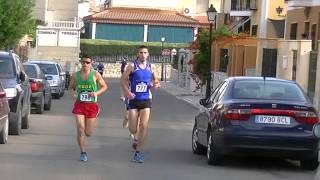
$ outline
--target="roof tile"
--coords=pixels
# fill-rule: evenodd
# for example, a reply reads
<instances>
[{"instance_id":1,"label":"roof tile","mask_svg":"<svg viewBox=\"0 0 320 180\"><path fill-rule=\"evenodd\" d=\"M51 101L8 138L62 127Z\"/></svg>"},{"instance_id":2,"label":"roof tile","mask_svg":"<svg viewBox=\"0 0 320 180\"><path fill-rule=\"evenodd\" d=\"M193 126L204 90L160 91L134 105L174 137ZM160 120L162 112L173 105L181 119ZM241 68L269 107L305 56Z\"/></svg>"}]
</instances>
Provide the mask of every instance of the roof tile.
<instances>
[{"instance_id":1,"label":"roof tile","mask_svg":"<svg viewBox=\"0 0 320 180\"><path fill-rule=\"evenodd\" d=\"M175 26L190 27L198 27L201 23L197 20L179 13L177 11L165 10L155 9L137 8L133 8L116 7L112 8L109 8L101 12L85 17L84 20L87 21L103 23L109 23L124 24L122 23L131 24L138 24L159 25Z\"/></svg>"}]
</instances>

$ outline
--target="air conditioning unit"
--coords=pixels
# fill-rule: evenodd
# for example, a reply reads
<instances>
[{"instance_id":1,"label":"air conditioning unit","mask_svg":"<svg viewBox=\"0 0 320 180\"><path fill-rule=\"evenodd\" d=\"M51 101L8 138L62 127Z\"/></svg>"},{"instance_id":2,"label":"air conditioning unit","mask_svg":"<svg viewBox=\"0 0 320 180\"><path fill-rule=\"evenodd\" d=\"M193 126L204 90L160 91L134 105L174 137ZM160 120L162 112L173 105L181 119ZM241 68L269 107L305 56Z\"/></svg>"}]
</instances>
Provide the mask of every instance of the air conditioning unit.
<instances>
[{"instance_id":1,"label":"air conditioning unit","mask_svg":"<svg viewBox=\"0 0 320 180\"><path fill-rule=\"evenodd\" d=\"M191 8L187 7L183 8L183 14L187 16L191 16L192 14Z\"/></svg>"}]
</instances>

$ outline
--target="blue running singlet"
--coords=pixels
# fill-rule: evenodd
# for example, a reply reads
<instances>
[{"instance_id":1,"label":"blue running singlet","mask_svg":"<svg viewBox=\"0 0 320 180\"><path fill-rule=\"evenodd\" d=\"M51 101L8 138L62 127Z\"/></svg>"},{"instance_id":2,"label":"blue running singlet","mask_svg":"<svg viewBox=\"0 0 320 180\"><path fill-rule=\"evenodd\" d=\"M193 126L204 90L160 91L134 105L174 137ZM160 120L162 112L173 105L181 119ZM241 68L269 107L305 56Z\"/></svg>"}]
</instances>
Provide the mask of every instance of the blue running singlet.
<instances>
[{"instance_id":1,"label":"blue running singlet","mask_svg":"<svg viewBox=\"0 0 320 180\"><path fill-rule=\"evenodd\" d=\"M133 71L130 76L130 88L132 93L136 95L135 96L134 100L139 100L137 101L146 100L152 99L152 95L150 89L153 78L153 73L151 67L151 65L148 61L145 68L143 69L139 66L138 61L139 60L136 60L133 62L134 66Z\"/></svg>"}]
</instances>

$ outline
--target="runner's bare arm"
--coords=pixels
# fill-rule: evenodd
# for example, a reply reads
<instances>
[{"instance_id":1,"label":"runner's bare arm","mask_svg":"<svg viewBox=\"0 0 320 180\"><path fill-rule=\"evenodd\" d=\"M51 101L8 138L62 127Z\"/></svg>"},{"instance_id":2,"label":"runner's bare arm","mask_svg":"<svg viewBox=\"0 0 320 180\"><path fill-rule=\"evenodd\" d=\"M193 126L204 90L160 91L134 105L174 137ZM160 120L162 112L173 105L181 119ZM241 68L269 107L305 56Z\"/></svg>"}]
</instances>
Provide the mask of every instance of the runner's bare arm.
<instances>
[{"instance_id":1,"label":"runner's bare arm","mask_svg":"<svg viewBox=\"0 0 320 180\"><path fill-rule=\"evenodd\" d=\"M70 78L69 91L70 96L74 99L76 96L76 92L75 89L76 91L76 86L75 79L76 73L73 73Z\"/></svg>"},{"instance_id":2,"label":"runner's bare arm","mask_svg":"<svg viewBox=\"0 0 320 180\"><path fill-rule=\"evenodd\" d=\"M124 93L126 97L131 98L132 94L129 89L129 77L131 73L133 68L131 62L125 69L125 70L122 75L121 80L121 86Z\"/></svg>"},{"instance_id":3,"label":"runner's bare arm","mask_svg":"<svg viewBox=\"0 0 320 180\"><path fill-rule=\"evenodd\" d=\"M99 89L96 93L95 91L95 96L99 96L100 95L106 91L107 91L108 87L106 82L104 80L99 72L95 71L94 70L96 81L97 82L99 86Z\"/></svg>"},{"instance_id":4,"label":"runner's bare arm","mask_svg":"<svg viewBox=\"0 0 320 180\"><path fill-rule=\"evenodd\" d=\"M152 84L153 84L153 88L157 88L156 89L160 88L160 82L158 76L157 77L158 72L154 65L150 68L152 68L153 75L153 79Z\"/></svg>"}]
</instances>

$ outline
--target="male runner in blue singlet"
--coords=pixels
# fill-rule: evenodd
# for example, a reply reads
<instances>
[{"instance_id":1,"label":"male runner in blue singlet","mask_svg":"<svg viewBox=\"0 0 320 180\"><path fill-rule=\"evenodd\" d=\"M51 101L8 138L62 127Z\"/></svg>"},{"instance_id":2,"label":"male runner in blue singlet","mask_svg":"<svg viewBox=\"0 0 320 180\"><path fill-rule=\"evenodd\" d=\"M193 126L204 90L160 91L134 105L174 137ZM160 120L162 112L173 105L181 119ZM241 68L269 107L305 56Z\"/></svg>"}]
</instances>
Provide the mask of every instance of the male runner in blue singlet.
<instances>
[{"instance_id":1,"label":"male runner in blue singlet","mask_svg":"<svg viewBox=\"0 0 320 180\"><path fill-rule=\"evenodd\" d=\"M149 55L148 48L145 46L140 46L138 58L127 66L122 76L121 81L121 85L123 89L125 96L129 99L129 103L128 107L129 111L129 129L132 134L134 134L134 138L132 146L135 150L133 158L133 162L144 163L144 157L142 153L146 138L149 119L150 114L151 104L152 95L150 89L151 87L156 88L160 88L160 83L157 77L155 72L155 68L149 63L147 59Z\"/></svg>"}]
</instances>

